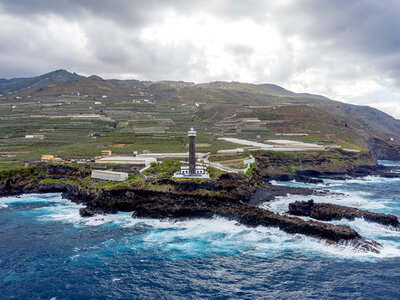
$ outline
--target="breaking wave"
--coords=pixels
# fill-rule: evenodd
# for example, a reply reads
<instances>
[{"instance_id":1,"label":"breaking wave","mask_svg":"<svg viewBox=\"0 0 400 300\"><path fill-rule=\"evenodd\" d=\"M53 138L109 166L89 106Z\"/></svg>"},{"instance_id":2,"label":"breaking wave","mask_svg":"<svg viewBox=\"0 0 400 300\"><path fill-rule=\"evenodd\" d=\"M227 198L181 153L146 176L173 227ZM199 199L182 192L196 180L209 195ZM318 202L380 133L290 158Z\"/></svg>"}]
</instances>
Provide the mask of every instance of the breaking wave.
<instances>
[{"instance_id":1,"label":"breaking wave","mask_svg":"<svg viewBox=\"0 0 400 300\"><path fill-rule=\"evenodd\" d=\"M395 161L383 160L379 160L378 163L383 165L386 166L400 166L400 161Z\"/></svg>"},{"instance_id":2,"label":"breaking wave","mask_svg":"<svg viewBox=\"0 0 400 300\"><path fill-rule=\"evenodd\" d=\"M19 298L74 299L83 297L83 291L86 298L102 298L123 299L135 297L148 298L180 298L184 295L190 295L196 298L320 298L327 299L348 298L373 299L380 296L390 299L399 299L400 245L400 232L381 225L367 222L362 219L336 221L331 223L349 225L367 238L376 240L384 246L379 254L361 252L352 246L342 245L333 246L316 239L297 234L292 235L275 228L258 227L251 228L223 218L216 217L210 220L201 219L178 221L135 218L129 213L81 218L78 211L82 206L61 198L61 194L31 194L18 197L0 198L0 270L0 299L7 299L11 296ZM284 213L290 201L313 199L317 202L331 202L400 216L400 181L371 177L365 180L357 179L338 181L326 181L322 184L314 185L292 182L275 182L275 184L311 187L328 190L332 193L307 196L289 195L263 205L279 213Z\"/></svg>"},{"instance_id":3,"label":"breaking wave","mask_svg":"<svg viewBox=\"0 0 400 300\"><path fill-rule=\"evenodd\" d=\"M157 249L167 255L178 256L192 256L212 254L246 254L256 256L271 256L291 251L310 256L324 256L351 259L366 260L393 257L400 257L399 233L378 225L373 225L362 220L358 220L339 223L350 225L366 237L378 240L384 247L380 254L367 253L361 252L350 246L336 245L329 245L323 241L301 235L294 235L288 234L276 228L269 228L263 227L251 228L223 218L217 217L210 220L200 219L180 221L149 219L141 219L132 217L132 213L121 212L113 215L99 215L87 218L80 217L79 210L83 206L61 198L61 194L47 194L43 195L34 194L0 199L0 204L11 207L17 205L40 203L45 205L32 208L25 216L30 214L40 222L60 222L72 225L79 230L95 227L105 231L112 230L127 230L129 234L106 240L96 246L85 249L78 249L72 259L81 259L86 257L99 256L116 251L116 253L134 249L151 250ZM337 203L368 209L372 208L374 204L360 196L346 196L331 195L314 197L314 201ZM289 195L288 197L281 197L276 201L264 204L263 207L267 208L279 213L285 213L289 202L297 200L304 200L304 196ZM380 207L386 208L381 202Z\"/></svg>"},{"instance_id":4,"label":"breaking wave","mask_svg":"<svg viewBox=\"0 0 400 300\"><path fill-rule=\"evenodd\" d=\"M343 180L324 180L324 182L319 184L307 184L299 182L272 182L272 184L278 185L302 187L321 189L329 193L320 195L321 194L307 196L301 195L290 195L278 197L273 201L262 204L261 207L282 214L287 212L289 203L296 201L306 201L312 199L317 203L329 203L347 206L380 213L392 214L400 217L400 196L397 191L400 189L400 178L385 178L377 176L366 176L368 177ZM400 231L378 224L367 222L362 219L357 219L352 221L344 219L343 220L331 222L332 224L348 225L365 237L376 240L384 246L381 255L382 257L391 256L397 256L400 249ZM308 217L300 217L307 220L312 219Z\"/></svg>"}]
</instances>

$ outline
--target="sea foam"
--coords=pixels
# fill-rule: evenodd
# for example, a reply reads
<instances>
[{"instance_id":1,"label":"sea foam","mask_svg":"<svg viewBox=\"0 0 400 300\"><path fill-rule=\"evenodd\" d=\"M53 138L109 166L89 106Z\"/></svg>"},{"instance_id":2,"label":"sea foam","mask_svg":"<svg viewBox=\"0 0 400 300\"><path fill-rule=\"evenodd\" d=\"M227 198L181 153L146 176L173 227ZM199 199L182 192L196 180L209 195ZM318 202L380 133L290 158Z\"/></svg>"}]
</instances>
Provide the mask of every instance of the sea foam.
<instances>
[{"instance_id":1,"label":"sea foam","mask_svg":"<svg viewBox=\"0 0 400 300\"><path fill-rule=\"evenodd\" d=\"M41 202L49 204L43 207L35 208L35 217L41 222L62 222L80 228L100 227L104 230L128 228L138 233L108 240L91 249L78 249L72 259L76 260L83 259L88 255L93 256L95 251L103 252L124 251L128 249L155 249L176 255L193 256L214 253L234 255L240 253L257 256L270 256L289 251L293 251L312 256L322 256L361 260L367 260L391 257L400 257L400 237L398 232L377 224L372 224L359 219L352 221L347 220L334 222L336 224L346 224L356 229L365 237L375 239L384 246L380 254L366 253L347 245L329 245L323 241L298 234L288 234L276 228L262 227L250 228L233 221L222 218L185 220L181 221L152 219L143 219L132 217L132 213L128 212L84 218L79 215L79 209L84 206L61 198L60 194L39 195L33 194L19 197L0 198L0 205L14 205L20 203L30 203ZM356 193L351 193L343 195L334 194L325 196L302 196L290 195L286 197L280 197L275 201L263 205L263 207L281 213L287 210L287 204L292 201L312 198L317 202L327 202L348 205L361 208L378 207L386 207L384 203L374 201Z\"/></svg>"},{"instance_id":2,"label":"sea foam","mask_svg":"<svg viewBox=\"0 0 400 300\"><path fill-rule=\"evenodd\" d=\"M143 219L132 217L131 213L124 212L111 215L83 218L79 216L78 207L72 203L68 214L63 214L64 209L58 207L59 212L49 210L43 220L50 220L67 222L79 226L112 226L124 228L146 228L140 235L131 235L118 239L108 240L98 246L97 250L91 249L88 255L92 256L94 251L102 252L107 251L123 251L127 249L161 249L165 252L171 253L175 256L193 256L214 253L237 254L241 253L258 256L270 256L289 251L296 251L307 255L330 256L349 259L366 260L389 257L400 257L400 250L396 241L379 241L384 245L380 254L366 253L347 245L329 245L323 241L297 234L288 234L276 228L261 227L250 228L233 221L218 217L211 219L199 219L179 221L152 219ZM391 236L398 237L398 232L393 232L382 226L375 226L374 231L364 235L370 238L376 238L381 236ZM352 222L362 228L370 228L368 223L362 220L357 220ZM83 258L84 254L75 254L76 259Z\"/></svg>"},{"instance_id":3,"label":"sea foam","mask_svg":"<svg viewBox=\"0 0 400 300\"><path fill-rule=\"evenodd\" d=\"M87 254L83 253L80 257L84 259L86 255L99 255L113 251L121 251L143 249L163 251L174 256L193 256L209 254L243 254L264 257L274 256L289 251L293 251L309 256L335 257L344 259L367 260L391 257L400 257L400 250L395 243L388 242L383 244L382 251L378 254L365 252L348 245L330 245L323 241L298 234L288 234L276 228L259 227L251 228L223 218L217 217L209 220L200 219L174 222L143 219L138 219L128 222L130 226L139 226L145 224L148 229L140 235L131 235L116 239L109 240L100 244L96 249L90 249Z\"/></svg>"}]
</instances>

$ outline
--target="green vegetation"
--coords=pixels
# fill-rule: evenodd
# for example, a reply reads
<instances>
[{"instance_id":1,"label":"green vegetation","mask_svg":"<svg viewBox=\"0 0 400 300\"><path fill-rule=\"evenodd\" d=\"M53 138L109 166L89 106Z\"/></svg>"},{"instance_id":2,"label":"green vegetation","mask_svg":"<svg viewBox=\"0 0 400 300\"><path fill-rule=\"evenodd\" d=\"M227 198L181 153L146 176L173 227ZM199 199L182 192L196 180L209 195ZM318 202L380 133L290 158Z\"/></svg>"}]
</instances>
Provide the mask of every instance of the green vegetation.
<instances>
[{"instance_id":1,"label":"green vegetation","mask_svg":"<svg viewBox=\"0 0 400 300\"><path fill-rule=\"evenodd\" d=\"M4 160L0 162L0 170L11 170L20 169L24 168L24 163L19 161L10 161Z\"/></svg>"},{"instance_id":2,"label":"green vegetation","mask_svg":"<svg viewBox=\"0 0 400 300\"><path fill-rule=\"evenodd\" d=\"M277 151L269 150L263 151L259 150L261 151L254 151L254 153L264 153L268 155L269 157L278 159L282 161L291 160L300 160L298 161L304 160L309 153L303 152L293 152Z\"/></svg>"},{"instance_id":3,"label":"green vegetation","mask_svg":"<svg viewBox=\"0 0 400 300\"><path fill-rule=\"evenodd\" d=\"M8 178L12 178L16 176L26 176L31 175L31 170L28 168L22 167L22 168L18 166L18 167L12 169L10 168L11 169L0 170L0 180L1 182Z\"/></svg>"},{"instance_id":4,"label":"green vegetation","mask_svg":"<svg viewBox=\"0 0 400 300\"><path fill-rule=\"evenodd\" d=\"M367 151L356 153L347 152L340 149L334 149L324 152L289 152L267 151L258 151L254 152L254 155L263 162L264 168L263 172L266 174L292 174L299 170L316 170L322 172L343 172L349 169L362 165L375 165L375 160Z\"/></svg>"},{"instance_id":5,"label":"green vegetation","mask_svg":"<svg viewBox=\"0 0 400 300\"><path fill-rule=\"evenodd\" d=\"M152 163L151 167L143 172L145 175L152 178L171 178L175 172L179 171L182 165L182 159L176 158L166 158L162 159L160 163ZM214 179L226 172L211 167L207 167L208 173L209 171L210 179ZM174 180L180 181L193 180L197 181L198 180L209 180L207 179L196 179L174 178Z\"/></svg>"},{"instance_id":6,"label":"green vegetation","mask_svg":"<svg viewBox=\"0 0 400 300\"><path fill-rule=\"evenodd\" d=\"M233 160L242 159L240 160L248 159L250 154L250 152L246 150L246 151L233 154L214 154L209 157L209 161L213 162L217 162Z\"/></svg>"},{"instance_id":7,"label":"green vegetation","mask_svg":"<svg viewBox=\"0 0 400 300\"><path fill-rule=\"evenodd\" d=\"M209 174L211 179L214 179L221 175L225 173L224 171L210 167L207 167L207 171Z\"/></svg>"},{"instance_id":8,"label":"green vegetation","mask_svg":"<svg viewBox=\"0 0 400 300\"><path fill-rule=\"evenodd\" d=\"M42 184L52 184L61 183L66 184L72 186L78 186L79 182L77 181L72 180L68 179L60 179L46 178L39 181Z\"/></svg>"},{"instance_id":9,"label":"green vegetation","mask_svg":"<svg viewBox=\"0 0 400 300\"><path fill-rule=\"evenodd\" d=\"M258 167L257 166L256 163L252 163L251 165L250 163L250 168L246 171L245 175L250 179L253 175L254 170Z\"/></svg>"},{"instance_id":10,"label":"green vegetation","mask_svg":"<svg viewBox=\"0 0 400 300\"><path fill-rule=\"evenodd\" d=\"M244 160L252 158L250 156L250 152L247 150L243 151L245 152L240 152L232 154L214 154L209 157L209 161L214 162L220 163L223 166L235 169L243 169L247 168L247 164L244 163Z\"/></svg>"},{"instance_id":11,"label":"green vegetation","mask_svg":"<svg viewBox=\"0 0 400 300\"><path fill-rule=\"evenodd\" d=\"M180 159L170 158L165 158L167 159L163 159L160 163L152 163L151 167L143 172L147 176L163 178L168 178L172 176L175 172L179 171L180 168L182 164L181 165Z\"/></svg>"},{"instance_id":12,"label":"green vegetation","mask_svg":"<svg viewBox=\"0 0 400 300\"><path fill-rule=\"evenodd\" d=\"M25 161L38 161L42 154L53 154L61 158L93 158L100 155L101 150L110 149L116 154L131 155L134 151L173 152L187 151L187 130L193 125L197 131L198 151L214 153L218 150L232 148L233 144L217 139L221 137L234 137L262 142L268 139L287 139L320 144L333 147L340 146L351 149L366 150L368 146L367 141L371 136L390 137L400 140L400 123L371 108L353 106L306 95L298 95L277 86L265 84L259 85L231 82L217 82L202 84L183 82L149 82L114 80L104 80L96 76L86 78L60 70L39 77L17 80L14 85L2 85L4 99L0 103L0 170L24 166ZM211 161L229 161L234 159L212 154ZM239 162L232 162L231 166L241 167ZM33 139L24 137L33 134ZM8 94L9 90L16 93Z\"/></svg>"}]
</instances>

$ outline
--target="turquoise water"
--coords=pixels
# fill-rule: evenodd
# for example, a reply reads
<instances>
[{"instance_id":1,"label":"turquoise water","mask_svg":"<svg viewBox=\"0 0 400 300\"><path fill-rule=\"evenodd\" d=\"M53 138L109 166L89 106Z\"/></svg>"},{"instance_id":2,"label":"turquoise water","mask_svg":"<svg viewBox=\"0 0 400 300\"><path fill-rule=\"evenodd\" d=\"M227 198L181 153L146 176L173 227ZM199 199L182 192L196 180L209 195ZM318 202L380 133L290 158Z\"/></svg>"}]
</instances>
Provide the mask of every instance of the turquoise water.
<instances>
[{"instance_id":1,"label":"turquoise water","mask_svg":"<svg viewBox=\"0 0 400 300\"><path fill-rule=\"evenodd\" d=\"M328 245L315 239L297 235L290 235L274 228L249 228L221 218L175 222L132 218L130 213L84 218L80 217L78 211L81 206L60 198L60 194L35 194L18 197L0 198L0 299L89 299L164 298L182 299L203 297L224 299L231 298L339 298L390 299L400 298L400 232L361 220L334 222L349 225L365 236L377 240L385 247L379 255L362 253L350 247ZM264 206L281 213L287 210L287 204L294 200L307 200L312 198L317 202L330 202L374 211L394 214L400 217L400 180L375 177L342 181L327 181L323 184L314 186L295 183L274 183L313 187L332 190L341 194L321 197L288 195Z\"/></svg>"}]
</instances>

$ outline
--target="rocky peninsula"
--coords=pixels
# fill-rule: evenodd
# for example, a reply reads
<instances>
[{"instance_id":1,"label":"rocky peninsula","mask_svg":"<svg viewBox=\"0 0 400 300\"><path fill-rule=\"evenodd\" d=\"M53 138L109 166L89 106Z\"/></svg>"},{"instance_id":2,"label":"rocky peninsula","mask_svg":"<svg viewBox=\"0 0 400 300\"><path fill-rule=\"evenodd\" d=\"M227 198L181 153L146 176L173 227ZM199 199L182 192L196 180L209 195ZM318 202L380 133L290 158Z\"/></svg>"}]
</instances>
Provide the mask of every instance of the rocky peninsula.
<instances>
[{"instance_id":1,"label":"rocky peninsula","mask_svg":"<svg viewBox=\"0 0 400 300\"><path fill-rule=\"evenodd\" d=\"M282 179L300 179L307 182L317 180L324 175L332 175L323 172L322 168L316 169L307 168L312 161L302 163L308 170L298 170L288 175L288 171L281 172L277 168L268 173L273 166L273 161L278 162L269 156L268 166L265 165L267 156L263 153L254 153L258 163L252 169L250 174L220 174L208 180L183 180L168 178L131 179L122 183L96 182L90 178L91 166L75 165L38 164L18 170L2 171L0 175L0 196L18 195L24 193L37 193L60 192L64 198L87 205L79 211L83 217L127 211L131 211L136 218L160 218L175 219L224 217L252 227L261 226L276 227L290 234L301 234L323 240L331 244L342 244L351 245L365 251L379 252L380 244L362 237L353 229L348 226L337 225L316 221L307 221L299 217L279 214L257 207L263 202L272 200L277 196L289 194L311 195L325 192L308 189L274 186L268 182L271 178ZM392 174L385 168L373 164L364 166L356 166L349 169L335 170L335 176L349 176L362 173L364 175L379 174L383 176ZM289 212L294 215L306 215L324 221L328 220L312 213L320 206L308 202L304 204L294 204ZM329 206L331 220L339 217L357 217L361 213L347 208L353 215L343 213L344 208L336 206ZM380 218L372 218L373 214L364 213L363 217L368 221L376 221Z\"/></svg>"}]
</instances>

